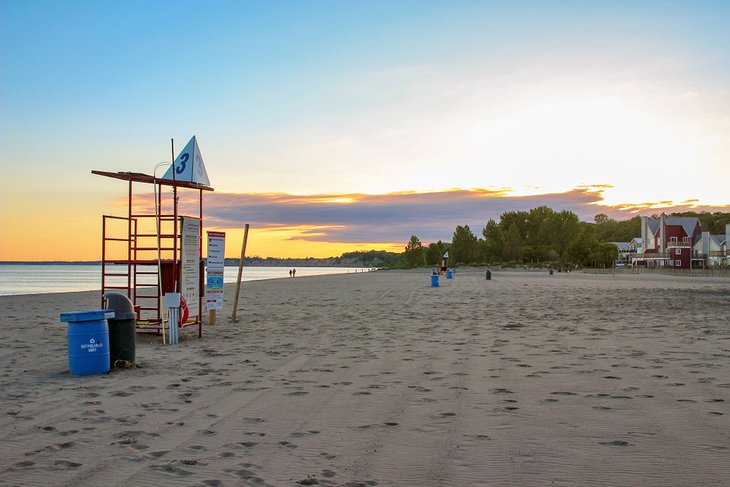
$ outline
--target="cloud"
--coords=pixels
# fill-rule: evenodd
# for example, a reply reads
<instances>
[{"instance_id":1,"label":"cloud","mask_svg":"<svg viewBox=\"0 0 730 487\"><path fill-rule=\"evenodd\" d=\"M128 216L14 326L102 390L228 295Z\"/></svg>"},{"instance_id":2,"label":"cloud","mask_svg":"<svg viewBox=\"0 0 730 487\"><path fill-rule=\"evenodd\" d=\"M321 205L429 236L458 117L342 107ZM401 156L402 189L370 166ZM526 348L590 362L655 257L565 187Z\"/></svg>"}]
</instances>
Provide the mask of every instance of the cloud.
<instances>
[{"instance_id":1,"label":"cloud","mask_svg":"<svg viewBox=\"0 0 730 487\"><path fill-rule=\"evenodd\" d=\"M297 228L296 239L309 241L355 243L365 242L380 243L405 242L412 235L417 235L424 243L439 240L450 241L456 225L468 225L478 236L489 218L499 221L500 214L508 211L528 210L540 206L547 206L557 211L566 210L574 212L584 221L592 221L595 214L604 213L613 218L626 219L639 214L692 210L727 211L728 207L707 208L694 206L697 201L687 201L675 207L671 201L637 203L609 206L602 204L603 192L611 187L607 185L593 185L576 188L568 192L518 196L511 196L504 190L477 189L422 193L409 192L378 195L358 194L327 194L302 196L281 193L251 194L213 193L205 196L205 225L220 228L240 227L242 223L250 223L258 228Z\"/></svg>"},{"instance_id":2,"label":"cloud","mask_svg":"<svg viewBox=\"0 0 730 487\"><path fill-rule=\"evenodd\" d=\"M620 221L641 215L687 211L730 211L730 205L702 206L696 198L680 202L666 201L650 201L609 205L604 200L605 193L613 189L609 184L593 184L578 187L566 192L523 195L517 196L509 189L455 189L437 192L402 192L382 194L332 194L296 195L285 193L234 193L214 192L204 194L204 216L206 228L213 229L241 228L245 222L257 229L275 231L279 238L287 240L349 244L385 244L398 245L416 234L423 242L450 241L457 225L468 225L475 235L481 236L481 230L489 219L499 220L503 213L509 211L526 211L541 206L546 206L558 211L566 210L575 213L581 220L592 222L596 214L602 213ZM198 215L197 193L181 197L180 214ZM151 194L135 196L135 202L149 208L152 204Z\"/></svg>"}]
</instances>

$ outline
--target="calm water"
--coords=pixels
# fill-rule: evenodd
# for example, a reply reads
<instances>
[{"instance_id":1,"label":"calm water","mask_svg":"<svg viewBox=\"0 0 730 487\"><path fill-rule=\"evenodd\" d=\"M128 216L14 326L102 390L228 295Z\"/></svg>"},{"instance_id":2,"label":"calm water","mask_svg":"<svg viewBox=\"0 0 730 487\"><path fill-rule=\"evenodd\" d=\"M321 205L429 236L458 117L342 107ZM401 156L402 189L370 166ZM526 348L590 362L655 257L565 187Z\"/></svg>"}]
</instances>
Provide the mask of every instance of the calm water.
<instances>
[{"instance_id":1,"label":"calm water","mask_svg":"<svg viewBox=\"0 0 730 487\"><path fill-rule=\"evenodd\" d=\"M78 291L97 290L101 289L101 264L90 265L74 264L65 265L47 264L0 264L0 295L34 294ZM243 282L267 279L288 278L290 268L284 267L262 267L246 266L243 271ZM368 269L336 267L297 267L296 277L332 274L336 274L362 272ZM235 282L238 274L238 267L232 267L226 266L224 273L224 283ZM121 272L126 272L126 267L123 267ZM123 284L126 285L126 277Z\"/></svg>"}]
</instances>

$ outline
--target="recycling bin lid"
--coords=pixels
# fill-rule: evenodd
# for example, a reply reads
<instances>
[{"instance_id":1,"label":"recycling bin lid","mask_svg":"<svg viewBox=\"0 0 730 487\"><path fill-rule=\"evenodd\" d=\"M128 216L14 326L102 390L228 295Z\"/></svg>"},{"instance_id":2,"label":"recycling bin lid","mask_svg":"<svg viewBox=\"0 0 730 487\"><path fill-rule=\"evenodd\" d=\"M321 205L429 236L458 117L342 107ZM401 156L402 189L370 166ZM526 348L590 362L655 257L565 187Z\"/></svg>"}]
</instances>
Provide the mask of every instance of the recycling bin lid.
<instances>
[{"instance_id":1,"label":"recycling bin lid","mask_svg":"<svg viewBox=\"0 0 730 487\"><path fill-rule=\"evenodd\" d=\"M96 321L109 318L114 318L115 315L113 310L105 309L101 309L99 310L88 310L65 312L60 315L60 321L69 323L73 322Z\"/></svg>"},{"instance_id":2,"label":"recycling bin lid","mask_svg":"<svg viewBox=\"0 0 730 487\"><path fill-rule=\"evenodd\" d=\"M133 304L128 297L124 294L116 292L108 292L103 295L106 299L106 305L108 310L113 310L115 314L113 318L119 320L136 319L137 315Z\"/></svg>"}]
</instances>

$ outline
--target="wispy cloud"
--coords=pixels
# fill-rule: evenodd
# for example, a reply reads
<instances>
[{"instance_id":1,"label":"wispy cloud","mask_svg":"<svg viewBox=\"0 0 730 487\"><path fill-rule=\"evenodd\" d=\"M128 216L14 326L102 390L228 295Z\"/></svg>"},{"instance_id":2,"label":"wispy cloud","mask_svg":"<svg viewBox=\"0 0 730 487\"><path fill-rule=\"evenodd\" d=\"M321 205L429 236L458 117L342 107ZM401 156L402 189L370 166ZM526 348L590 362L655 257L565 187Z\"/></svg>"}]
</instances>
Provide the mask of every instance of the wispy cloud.
<instances>
[{"instance_id":1,"label":"wispy cloud","mask_svg":"<svg viewBox=\"0 0 730 487\"><path fill-rule=\"evenodd\" d=\"M490 218L497 220L504 211L528 210L543 205L554 209L572 211L585 221L591 221L596 214L603 213L615 218L624 219L640 213L649 214L664 211L702 210L727 211L730 207L700 208L693 206L697 202L687 201L675 207L671 201L650 202L608 206L602 204L602 193L608 188L605 184L576 188L567 192L512 197L503 190L478 189L423 193L397 193L380 195L350 194L315 195L301 196L281 193L249 194L214 193L205 197L206 225L222 228L240 227L242 223L250 223L259 228L299 228L295 238L300 240L351 243L358 242L391 243L406 241L413 233L423 241L450 240L455 226L468 224L477 235Z\"/></svg>"}]
</instances>

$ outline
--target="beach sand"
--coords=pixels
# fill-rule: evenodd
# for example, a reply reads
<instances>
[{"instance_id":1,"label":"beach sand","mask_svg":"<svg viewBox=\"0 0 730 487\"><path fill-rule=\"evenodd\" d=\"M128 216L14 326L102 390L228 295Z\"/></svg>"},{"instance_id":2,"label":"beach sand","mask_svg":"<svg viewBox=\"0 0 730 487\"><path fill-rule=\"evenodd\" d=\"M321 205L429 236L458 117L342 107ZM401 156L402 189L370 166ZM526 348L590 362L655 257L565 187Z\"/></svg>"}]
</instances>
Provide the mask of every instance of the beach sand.
<instances>
[{"instance_id":1,"label":"beach sand","mask_svg":"<svg viewBox=\"0 0 730 487\"><path fill-rule=\"evenodd\" d=\"M648 274L600 275L495 270L488 282L482 269L459 269L451 281L441 277L442 287L432 289L427 271L388 271L243 283L238 324L230 321L233 287L226 285L227 307L198 340L196 328L185 328L178 346L163 346L159 337L137 336L137 368L88 377L68 374L66 326L58 321L61 312L99 307L99 292L0 297L1 382L0 485L165 485L526 486L568 486L730 485L730 279L680 277Z\"/></svg>"}]
</instances>

